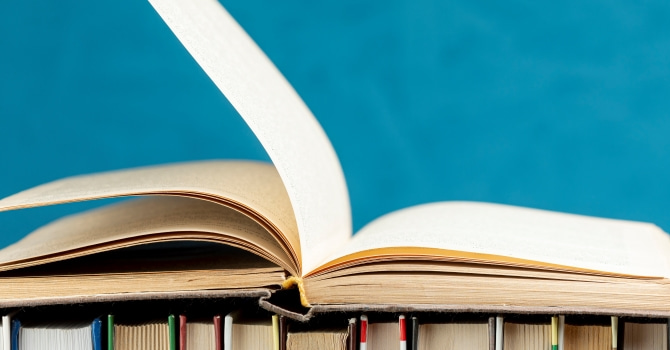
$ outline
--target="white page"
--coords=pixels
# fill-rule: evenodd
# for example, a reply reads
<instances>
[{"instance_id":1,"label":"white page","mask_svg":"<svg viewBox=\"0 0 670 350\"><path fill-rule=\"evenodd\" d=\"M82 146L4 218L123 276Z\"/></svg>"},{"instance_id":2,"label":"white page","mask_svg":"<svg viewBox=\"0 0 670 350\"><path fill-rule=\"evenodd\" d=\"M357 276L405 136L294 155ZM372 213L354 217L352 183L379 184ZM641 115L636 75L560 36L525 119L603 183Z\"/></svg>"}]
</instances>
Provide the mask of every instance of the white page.
<instances>
[{"instance_id":1,"label":"white page","mask_svg":"<svg viewBox=\"0 0 670 350\"><path fill-rule=\"evenodd\" d=\"M606 272L653 277L669 277L670 238L664 232L652 224L592 217L496 204L467 202L439 202L403 209L379 218L362 229L343 250L332 256L331 260L361 251L380 248L405 247L433 248L502 256Z\"/></svg>"},{"instance_id":2,"label":"white page","mask_svg":"<svg viewBox=\"0 0 670 350\"><path fill-rule=\"evenodd\" d=\"M275 165L286 187L296 217L301 243L303 273L317 267L327 253L347 242L351 235L351 214L347 188L339 161L326 135L310 111L288 82L260 49L216 0L149 0L153 6L184 46L240 114L258 138Z\"/></svg>"},{"instance_id":3,"label":"white page","mask_svg":"<svg viewBox=\"0 0 670 350\"><path fill-rule=\"evenodd\" d=\"M18 350L81 350L93 349L93 344L92 327L90 323L85 324L81 323L55 322L57 323L45 323L41 325L31 326L24 326L20 329L18 342L17 346Z\"/></svg>"}]
</instances>

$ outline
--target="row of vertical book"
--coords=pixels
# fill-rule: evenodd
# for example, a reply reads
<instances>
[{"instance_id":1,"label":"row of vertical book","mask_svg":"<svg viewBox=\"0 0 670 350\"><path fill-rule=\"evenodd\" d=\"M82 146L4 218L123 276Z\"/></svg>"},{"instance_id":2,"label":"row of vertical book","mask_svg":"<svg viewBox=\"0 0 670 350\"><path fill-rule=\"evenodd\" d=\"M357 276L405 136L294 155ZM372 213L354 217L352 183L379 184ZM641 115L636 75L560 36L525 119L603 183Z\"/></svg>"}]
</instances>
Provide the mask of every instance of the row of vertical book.
<instances>
[{"instance_id":1,"label":"row of vertical book","mask_svg":"<svg viewBox=\"0 0 670 350\"><path fill-rule=\"evenodd\" d=\"M230 313L205 316L200 312L195 318L187 314L159 316L145 315L141 317L107 315L85 319L61 315L66 321L58 320L58 316L50 315L41 317L39 313L16 311L2 317L0 337L0 350L82 349L91 350L161 349L168 350L251 350L255 349L278 350L313 349L364 350L395 349L405 350L432 349L519 350L531 349L564 350L620 349L631 350L668 350L668 320L656 319L583 316L517 315L491 316L477 314L449 314L437 313L399 314L375 313L356 315L342 314L322 315L307 323L292 321L282 316L272 315L260 310L241 309Z\"/></svg>"}]
</instances>

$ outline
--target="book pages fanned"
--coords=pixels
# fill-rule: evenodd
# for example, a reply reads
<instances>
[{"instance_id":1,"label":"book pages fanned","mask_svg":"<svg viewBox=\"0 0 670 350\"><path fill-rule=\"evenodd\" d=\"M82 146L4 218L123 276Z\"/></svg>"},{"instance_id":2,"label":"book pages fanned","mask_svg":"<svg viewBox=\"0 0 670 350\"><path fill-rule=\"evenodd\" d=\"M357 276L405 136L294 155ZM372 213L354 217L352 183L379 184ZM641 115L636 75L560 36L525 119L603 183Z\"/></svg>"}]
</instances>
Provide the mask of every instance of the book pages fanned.
<instances>
[{"instance_id":1,"label":"book pages fanned","mask_svg":"<svg viewBox=\"0 0 670 350\"><path fill-rule=\"evenodd\" d=\"M226 206L245 214L264 227L262 235L274 237L290 255L296 268L290 269L294 273L300 269L300 243L297 227L288 194L275 167L261 162L237 161L199 161L138 168L71 177L40 185L0 200L0 211L104 198L151 195L183 196L216 202L218 206ZM0 250L0 264L28 260L36 262L36 258L49 256L54 259L68 252L78 251L82 253L97 244L93 238L102 234L106 230L99 230L95 236L84 233L77 236L77 230L65 229L49 239L35 232L19 243ZM69 221L86 232L81 220L92 222L79 215L79 219ZM147 206L146 218L157 215L156 211ZM148 226L159 227L168 223L155 221ZM110 244L114 238L110 236L105 239ZM130 230L124 234L132 235L134 230ZM226 215L216 215L222 220Z\"/></svg>"},{"instance_id":2,"label":"book pages fanned","mask_svg":"<svg viewBox=\"0 0 670 350\"><path fill-rule=\"evenodd\" d=\"M300 234L303 273L311 270L323 262L323 257L335 247L344 245L352 234L351 214L348 193L340 163L328 138L311 112L288 82L262 51L216 0L149 0L153 6L184 46L235 108L253 131L274 163L285 185L292 204Z\"/></svg>"}]
</instances>

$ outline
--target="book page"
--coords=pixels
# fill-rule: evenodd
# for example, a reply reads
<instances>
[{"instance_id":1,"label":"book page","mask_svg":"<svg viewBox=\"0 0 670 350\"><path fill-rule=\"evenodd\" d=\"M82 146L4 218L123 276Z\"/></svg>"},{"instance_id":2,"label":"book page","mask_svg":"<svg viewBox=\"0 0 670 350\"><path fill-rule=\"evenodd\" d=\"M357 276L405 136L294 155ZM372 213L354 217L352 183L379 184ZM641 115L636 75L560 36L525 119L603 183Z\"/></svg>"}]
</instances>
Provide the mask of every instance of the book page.
<instances>
[{"instance_id":1,"label":"book page","mask_svg":"<svg viewBox=\"0 0 670 350\"><path fill-rule=\"evenodd\" d=\"M201 161L123 170L67 178L35 187L0 200L0 211L94 199L136 195L169 194L207 199L236 209L258 221L275 237L291 256L293 261L299 261L300 245L295 220L287 193L277 172L272 165L260 162L240 161ZM60 244L59 240L68 240L67 231L63 231L63 237L52 235L49 244L56 245Z\"/></svg>"},{"instance_id":2,"label":"book page","mask_svg":"<svg viewBox=\"0 0 670 350\"><path fill-rule=\"evenodd\" d=\"M122 202L59 219L38 229L18 242L0 250L0 271L9 270L68 259L140 244L183 240L216 242L232 245L252 252L288 270L293 274L297 273L297 265L287 254L279 243L261 225L244 215L230 208L209 201L184 197L164 196L156 196ZM148 259L144 264L151 264Z\"/></svg>"},{"instance_id":3,"label":"book page","mask_svg":"<svg viewBox=\"0 0 670 350\"><path fill-rule=\"evenodd\" d=\"M177 292L181 294L180 298L188 298L186 291L190 291L213 298L211 289L227 290L270 287L275 288L286 279L285 269L246 251L221 244L202 242L165 242L125 248L18 270L0 272L0 299L3 305L33 305L40 302L60 300L64 304L82 303L84 297L91 302L100 302L105 300L131 300L140 293L149 298L156 298L156 292L165 295Z\"/></svg>"},{"instance_id":4,"label":"book page","mask_svg":"<svg viewBox=\"0 0 670 350\"><path fill-rule=\"evenodd\" d=\"M488 324L484 323L428 323L419 325L418 343L417 350L430 350L442 348L443 344L449 344L451 349L487 349L489 344ZM507 347L506 349L515 349Z\"/></svg>"},{"instance_id":5,"label":"book page","mask_svg":"<svg viewBox=\"0 0 670 350\"><path fill-rule=\"evenodd\" d=\"M240 114L258 138L275 165L285 185L292 204L300 236L302 259L302 271L309 271L322 262L323 257L347 242L351 236L352 226L348 193L340 163L326 135L311 112L288 82L254 42L216 0L149 0L156 10L188 51Z\"/></svg>"},{"instance_id":6,"label":"book page","mask_svg":"<svg viewBox=\"0 0 670 350\"><path fill-rule=\"evenodd\" d=\"M590 217L496 204L467 202L441 202L417 206L395 212L379 218L362 229L345 248L330 258L330 262L322 266L319 270L355 260L390 259L394 256L433 259L445 258L460 261L503 264L553 269L598 271L617 274L652 277L670 277L668 258L670 254L670 240L664 232L652 224Z\"/></svg>"}]
</instances>

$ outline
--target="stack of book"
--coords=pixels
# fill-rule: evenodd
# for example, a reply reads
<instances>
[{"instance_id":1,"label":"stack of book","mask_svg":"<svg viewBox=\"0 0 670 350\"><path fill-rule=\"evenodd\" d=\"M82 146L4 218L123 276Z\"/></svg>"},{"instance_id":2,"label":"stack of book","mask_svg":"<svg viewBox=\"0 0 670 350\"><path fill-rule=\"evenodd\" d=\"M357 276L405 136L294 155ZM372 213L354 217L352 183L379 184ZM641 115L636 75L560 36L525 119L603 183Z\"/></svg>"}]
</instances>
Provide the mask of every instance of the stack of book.
<instances>
[{"instance_id":1,"label":"stack of book","mask_svg":"<svg viewBox=\"0 0 670 350\"><path fill-rule=\"evenodd\" d=\"M431 203L400 210L377 219L352 236L349 198L341 166L325 133L289 83L216 0L151 0L157 12L254 131L274 164L246 161L206 161L157 166L72 177L41 185L0 200L0 211L114 197L140 197L54 221L0 252L0 306L7 316L1 334L7 348L37 348L62 341L62 348L114 348L237 347L244 348L277 347L384 348L398 342L400 347L439 348L438 344L456 344L460 347L528 348L530 343L577 349L626 344L632 350L649 340L665 349L670 308L670 238L653 224L596 218L495 204L464 202ZM228 302L228 308L192 316L189 308L165 315L143 313L143 304L124 314L98 308L105 303L122 304L145 300ZM82 305L99 313L86 319L58 319L61 314L39 313L57 305ZM295 333L280 327L281 319L291 319ZM238 300L253 300L252 306L233 308ZM332 327L319 327L319 319L331 319ZM277 315L274 328L271 315Z\"/></svg>"},{"instance_id":2,"label":"stack of book","mask_svg":"<svg viewBox=\"0 0 670 350\"><path fill-rule=\"evenodd\" d=\"M575 315L564 316L522 315L488 316L484 314L460 313L416 313L410 314L373 313L354 316L350 314L323 315L308 322L296 321L255 308L250 304L217 303L200 300L179 301L158 301L130 302L123 307L112 304L89 306L74 312L63 307L48 307L42 310L22 310L3 317L1 339L2 349L28 349L117 350L132 349L199 350L264 349L268 350L327 349L337 350L404 349L473 349L490 350L557 349L588 350L596 349L657 350L668 349L668 319L629 318ZM104 316L104 310L114 312Z\"/></svg>"}]
</instances>

